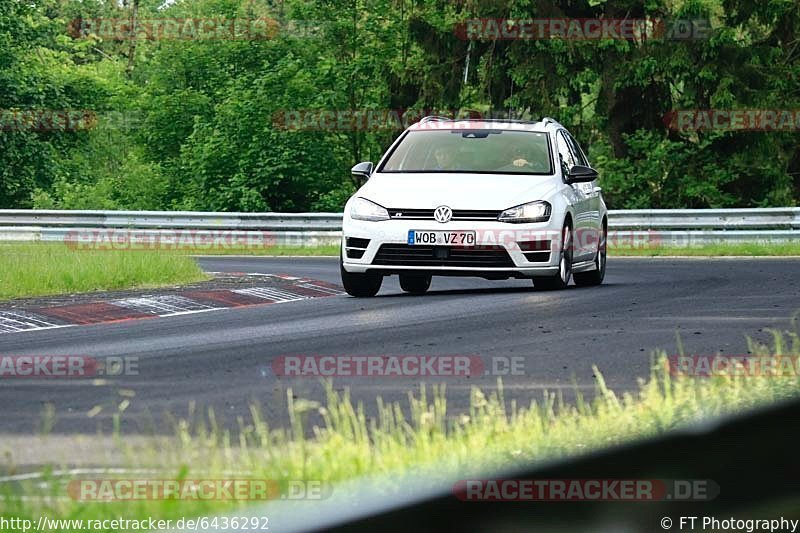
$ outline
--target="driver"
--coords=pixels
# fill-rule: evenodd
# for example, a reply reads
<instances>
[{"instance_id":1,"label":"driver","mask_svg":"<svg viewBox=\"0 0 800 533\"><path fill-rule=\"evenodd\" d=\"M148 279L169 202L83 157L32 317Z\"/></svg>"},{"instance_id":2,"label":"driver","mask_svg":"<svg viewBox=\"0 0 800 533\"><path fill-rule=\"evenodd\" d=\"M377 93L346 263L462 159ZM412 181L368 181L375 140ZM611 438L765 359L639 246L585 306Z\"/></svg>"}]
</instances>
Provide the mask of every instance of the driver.
<instances>
[{"instance_id":1,"label":"driver","mask_svg":"<svg viewBox=\"0 0 800 533\"><path fill-rule=\"evenodd\" d=\"M516 167L523 167L529 165L531 165L531 161L529 159L530 155L526 154L522 147L517 146L513 150L511 155L512 161L512 165Z\"/></svg>"},{"instance_id":2,"label":"driver","mask_svg":"<svg viewBox=\"0 0 800 533\"><path fill-rule=\"evenodd\" d=\"M443 147L437 147L434 151L434 156L436 160L437 166L434 170L452 170L455 165L455 158L453 152Z\"/></svg>"},{"instance_id":3,"label":"driver","mask_svg":"<svg viewBox=\"0 0 800 533\"><path fill-rule=\"evenodd\" d=\"M548 155L542 151L542 148L536 145L528 146L518 146L511 147L510 153L508 157L511 161L510 166L519 168L526 167L532 171L546 171L550 167Z\"/></svg>"}]
</instances>

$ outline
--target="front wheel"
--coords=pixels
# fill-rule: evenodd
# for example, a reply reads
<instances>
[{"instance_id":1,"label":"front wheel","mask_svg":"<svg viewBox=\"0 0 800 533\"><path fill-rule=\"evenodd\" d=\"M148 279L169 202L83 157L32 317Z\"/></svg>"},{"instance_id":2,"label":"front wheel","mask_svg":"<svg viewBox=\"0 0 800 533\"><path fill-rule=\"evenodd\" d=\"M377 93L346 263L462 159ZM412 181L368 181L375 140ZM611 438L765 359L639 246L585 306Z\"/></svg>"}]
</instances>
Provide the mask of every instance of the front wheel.
<instances>
[{"instance_id":1,"label":"front wheel","mask_svg":"<svg viewBox=\"0 0 800 533\"><path fill-rule=\"evenodd\" d=\"M356 297L371 297L376 295L381 288L383 277L377 274L365 273L350 273L345 270L342 263L340 261L340 270L342 283L345 290L349 295Z\"/></svg>"},{"instance_id":2,"label":"front wheel","mask_svg":"<svg viewBox=\"0 0 800 533\"><path fill-rule=\"evenodd\" d=\"M585 272L575 273L573 277L577 286L596 286L602 284L606 269L607 247L607 230L605 227L601 235L595 260L595 270Z\"/></svg>"},{"instance_id":3,"label":"front wheel","mask_svg":"<svg viewBox=\"0 0 800 533\"><path fill-rule=\"evenodd\" d=\"M413 294L424 294L429 289L432 279L430 275L417 275L401 274L399 277L400 286L403 291Z\"/></svg>"},{"instance_id":4,"label":"front wheel","mask_svg":"<svg viewBox=\"0 0 800 533\"><path fill-rule=\"evenodd\" d=\"M536 289L547 290L555 290L562 289L568 286L572 275L573 252L572 235L572 231L570 225L566 223L562 230L561 247L559 261L559 272L553 276L533 278L533 282Z\"/></svg>"}]
</instances>

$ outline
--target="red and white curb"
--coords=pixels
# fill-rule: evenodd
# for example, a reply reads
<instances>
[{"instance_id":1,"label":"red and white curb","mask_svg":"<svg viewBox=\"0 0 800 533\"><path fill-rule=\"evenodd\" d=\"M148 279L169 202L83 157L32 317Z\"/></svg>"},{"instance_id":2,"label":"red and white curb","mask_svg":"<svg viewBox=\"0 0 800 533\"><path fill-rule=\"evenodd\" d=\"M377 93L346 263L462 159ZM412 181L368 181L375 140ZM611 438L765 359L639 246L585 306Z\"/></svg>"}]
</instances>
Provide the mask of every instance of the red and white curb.
<instances>
[{"instance_id":1,"label":"red and white curb","mask_svg":"<svg viewBox=\"0 0 800 533\"><path fill-rule=\"evenodd\" d=\"M345 293L334 285L321 281L285 275L261 274L245 274L259 279L255 287L236 289L203 289L191 290L178 294L148 296L39 308L28 310L0 310L0 334L27 331L34 331L75 326L201 313L246 306L264 305L340 295ZM234 274L224 273L229 276Z\"/></svg>"}]
</instances>

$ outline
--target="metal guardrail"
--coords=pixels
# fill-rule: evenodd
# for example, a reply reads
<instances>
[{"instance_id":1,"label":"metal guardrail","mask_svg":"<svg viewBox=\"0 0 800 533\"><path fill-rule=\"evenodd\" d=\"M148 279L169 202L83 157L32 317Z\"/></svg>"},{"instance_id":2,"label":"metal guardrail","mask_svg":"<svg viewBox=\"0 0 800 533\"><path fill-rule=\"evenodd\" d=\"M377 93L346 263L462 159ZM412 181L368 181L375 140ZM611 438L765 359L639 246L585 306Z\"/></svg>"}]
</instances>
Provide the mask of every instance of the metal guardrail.
<instances>
[{"instance_id":1,"label":"metal guardrail","mask_svg":"<svg viewBox=\"0 0 800 533\"><path fill-rule=\"evenodd\" d=\"M271 244L310 246L339 243L341 233L341 213L231 213L203 212L20 210L0 210L0 240L29 241L64 241L79 233L94 230L123 230L132 238L168 237L178 231L225 231L230 236L240 238L256 237L269 231ZM609 210L610 240L677 245L689 245L719 242L782 242L800 239L800 208L765 208L759 209L645 210Z\"/></svg>"},{"instance_id":2,"label":"metal guardrail","mask_svg":"<svg viewBox=\"0 0 800 533\"><path fill-rule=\"evenodd\" d=\"M800 208L745 208L741 209L696 209L652 210L609 210L609 228L636 230L648 229L655 230L794 230L800 230Z\"/></svg>"},{"instance_id":3,"label":"metal guardrail","mask_svg":"<svg viewBox=\"0 0 800 533\"><path fill-rule=\"evenodd\" d=\"M87 228L188 229L250 230L269 231L334 231L341 230L341 214L333 213L239 213L160 211L70 211L48 210L0 210L0 228L25 226Z\"/></svg>"}]
</instances>

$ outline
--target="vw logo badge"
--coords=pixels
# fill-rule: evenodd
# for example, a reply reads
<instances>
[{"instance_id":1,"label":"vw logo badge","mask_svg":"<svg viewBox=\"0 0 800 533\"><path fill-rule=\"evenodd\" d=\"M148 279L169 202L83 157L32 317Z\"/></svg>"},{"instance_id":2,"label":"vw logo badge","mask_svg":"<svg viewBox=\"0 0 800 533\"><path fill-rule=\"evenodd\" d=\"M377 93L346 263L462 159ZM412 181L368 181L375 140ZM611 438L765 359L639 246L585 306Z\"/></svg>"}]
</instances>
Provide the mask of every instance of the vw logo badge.
<instances>
[{"instance_id":1,"label":"vw logo badge","mask_svg":"<svg viewBox=\"0 0 800 533\"><path fill-rule=\"evenodd\" d=\"M440 206L435 209L434 214L434 218L437 222L441 223L445 223L450 221L452 217L452 211L450 207L444 206Z\"/></svg>"}]
</instances>

